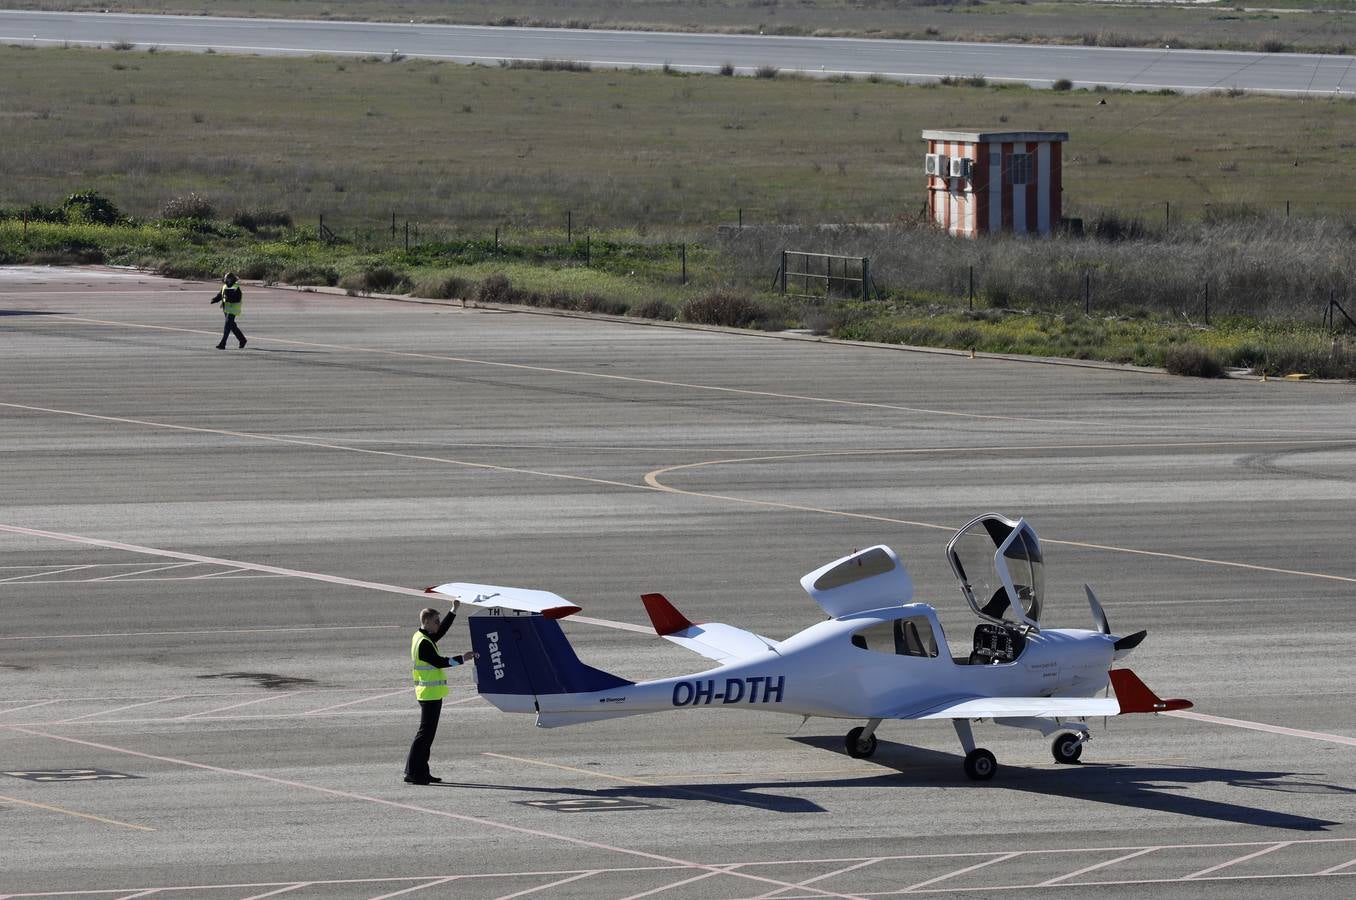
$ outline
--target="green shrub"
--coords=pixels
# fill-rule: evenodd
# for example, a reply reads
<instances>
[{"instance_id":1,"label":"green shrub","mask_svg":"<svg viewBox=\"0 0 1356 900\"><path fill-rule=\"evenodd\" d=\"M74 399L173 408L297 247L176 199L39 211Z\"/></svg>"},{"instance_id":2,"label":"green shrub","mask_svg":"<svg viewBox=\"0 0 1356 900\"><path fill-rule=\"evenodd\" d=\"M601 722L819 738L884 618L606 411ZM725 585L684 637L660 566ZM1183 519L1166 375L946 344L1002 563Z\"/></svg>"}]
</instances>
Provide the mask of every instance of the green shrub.
<instances>
[{"instance_id":1,"label":"green shrub","mask_svg":"<svg viewBox=\"0 0 1356 900\"><path fill-rule=\"evenodd\" d=\"M681 309L681 318L688 322L744 328L766 321L771 318L770 310L746 295L727 290L717 290L686 302Z\"/></svg>"},{"instance_id":2,"label":"green shrub","mask_svg":"<svg viewBox=\"0 0 1356 900\"><path fill-rule=\"evenodd\" d=\"M310 262L302 262L282 269L279 278L283 283L295 285L317 285L334 286L339 282L339 275L334 268Z\"/></svg>"},{"instance_id":3,"label":"green shrub","mask_svg":"<svg viewBox=\"0 0 1356 900\"><path fill-rule=\"evenodd\" d=\"M290 214L284 211L276 210L257 209L253 210L240 210L233 214L231 221L233 225L254 232L263 227L274 227L283 228L293 226L293 220Z\"/></svg>"},{"instance_id":4,"label":"green shrub","mask_svg":"<svg viewBox=\"0 0 1356 900\"><path fill-rule=\"evenodd\" d=\"M472 283L466 279L456 275L448 274L430 276L419 280L415 283L411 293L417 297L433 299L464 299L472 295L474 287Z\"/></svg>"},{"instance_id":5,"label":"green shrub","mask_svg":"<svg viewBox=\"0 0 1356 900\"><path fill-rule=\"evenodd\" d=\"M186 195L170 199L164 206L162 212L162 217L166 219L190 219L209 220L213 218L215 211L212 204L209 200L195 192L191 192Z\"/></svg>"},{"instance_id":6,"label":"green shrub","mask_svg":"<svg viewBox=\"0 0 1356 900\"><path fill-rule=\"evenodd\" d=\"M1056 91L1070 91L1073 87L1073 83L1070 79L1064 78L1056 79L1052 84L1052 89Z\"/></svg>"},{"instance_id":7,"label":"green shrub","mask_svg":"<svg viewBox=\"0 0 1356 900\"><path fill-rule=\"evenodd\" d=\"M1179 344L1168 349L1164 356L1164 366L1170 374L1206 378L1219 378L1225 376L1224 365L1218 355L1206 348L1192 344Z\"/></svg>"},{"instance_id":8,"label":"green shrub","mask_svg":"<svg viewBox=\"0 0 1356 900\"><path fill-rule=\"evenodd\" d=\"M521 292L513 286L507 276L496 272L483 280L476 286L474 299L479 302L500 303L509 303L518 302L521 297Z\"/></svg>"},{"instance_id":9,"label":"green shrub","mask_svg":"<svg viewBox=\"0 0 1356 900\"><path fill-rule=\"evenodd\" d=\"M64 220L73 224L88 224L109 226L122 223L126 219L115 205L97 192L88 190L71 194L63 203Z\"/></svg>"},{"instance_id":10,"label":"green shrub","mask_svg":"<svg viewBox=\"0 0 1356 900\"><path fill-rule=\"evenodd\" d=\"M662 299L655 298L630 307L626 314L632 317L666 321L672 321L677 318L678 310Z\"/></svg>"},{"instance_id":11,"label":"green shrub","mask_svg":"<svg viewBox=\"0 0 1356 900\"><path fill-rule=\"evenodd\" d=\"M344 288L350 295L356 294L369 295L373 293L393 294L406 292L410 286L408 276L387 266L380 265L344 275L339 281L339 286Z\"/></svg>"}]
</instances>

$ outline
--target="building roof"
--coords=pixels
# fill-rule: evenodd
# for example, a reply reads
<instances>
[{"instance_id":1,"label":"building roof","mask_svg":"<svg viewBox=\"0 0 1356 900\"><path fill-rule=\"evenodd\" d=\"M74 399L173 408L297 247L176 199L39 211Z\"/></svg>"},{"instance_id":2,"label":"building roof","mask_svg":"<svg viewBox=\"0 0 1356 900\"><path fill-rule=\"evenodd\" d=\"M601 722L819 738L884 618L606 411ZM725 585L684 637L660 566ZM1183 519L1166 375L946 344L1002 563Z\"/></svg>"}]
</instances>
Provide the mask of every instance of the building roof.
<instances>
[{"instance_id":1,"label":"building roof","mask_svg":"<svg viewBox=\"0 0 1356 900\"><path fill-rule=\"evenodd\" d=\"M924 130L921 137L925 140L965 142L974 143L1015 142L1062 142L1069 140L1068 132L1035 131L972 131Z\"/></svg>"}]
</instances>

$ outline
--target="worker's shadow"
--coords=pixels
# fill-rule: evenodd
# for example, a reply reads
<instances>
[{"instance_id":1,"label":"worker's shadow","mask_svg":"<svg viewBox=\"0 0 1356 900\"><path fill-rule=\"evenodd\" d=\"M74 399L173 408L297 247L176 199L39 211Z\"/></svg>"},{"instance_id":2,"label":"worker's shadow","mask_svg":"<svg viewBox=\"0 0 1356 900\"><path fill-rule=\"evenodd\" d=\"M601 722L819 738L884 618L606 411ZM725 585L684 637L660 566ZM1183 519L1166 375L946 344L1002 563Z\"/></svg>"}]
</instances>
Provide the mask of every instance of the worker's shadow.
<instances>
[{"instance_id":1,"label":"worker's shadow","mask_svg":"<svg viewBox=\"0 0 1356 900\"><path fill-rule=\"evenodd\" d=\"M1163 812L1230 823L1302 831L1321 831L1340 822L1265 809L1257 797L1249 797L1246 803L1233 803L1182 793L1192 786L1216 785L1255 791L1356 796L1356 788L1322 782L1307 774L1188 766L1083 763L1079 765L1034 767L1004 766L992 782L973 782L963 775L960 754L945 753L882 740L869 763L879 767L879 773L857 777L673 784L629 784L594 789L534 787L468 783L445 783L445 788L502 790L567 799L630 800L653 802L708 802L757 808L780 813L816 813L828 811L808 797L792 796L795 792L816 789L886 791L896 792L912 787L956 786L977 790L1005 790ZM798 743L842 755L840 738L814 736L790 738Z\"/></svg>"}]
</instances>

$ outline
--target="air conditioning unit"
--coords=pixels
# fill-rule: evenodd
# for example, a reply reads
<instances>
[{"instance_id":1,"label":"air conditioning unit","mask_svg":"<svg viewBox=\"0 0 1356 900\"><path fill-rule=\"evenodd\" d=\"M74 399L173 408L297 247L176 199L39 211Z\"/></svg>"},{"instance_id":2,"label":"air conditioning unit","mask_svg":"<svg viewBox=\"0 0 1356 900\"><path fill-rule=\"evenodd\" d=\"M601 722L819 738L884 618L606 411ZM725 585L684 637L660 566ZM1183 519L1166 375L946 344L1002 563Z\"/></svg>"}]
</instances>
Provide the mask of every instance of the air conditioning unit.
<instances>
[{"instance_id":1,"label":"air conditioning unit","mask_svg":"<svg viewBox=\"0 0 1356 900\"><path fill-rule=\"evenodd\" d=\"M967 179L971 177L971 173L972 159L961 157L951 158L949 162L949 173L951 178L958 178Z\"/></svg>"},{"instance_id":2,"label":"air conditioning unit","mask_svg":"<svg viewBox=\"0 0 1356 900\"><path fill-rule=\"evenodd\" d=\"M925 157L925 172L927 175L944 178L948 176L948 157L942 154L928 153Z\"/></svg>"}]
</instances>

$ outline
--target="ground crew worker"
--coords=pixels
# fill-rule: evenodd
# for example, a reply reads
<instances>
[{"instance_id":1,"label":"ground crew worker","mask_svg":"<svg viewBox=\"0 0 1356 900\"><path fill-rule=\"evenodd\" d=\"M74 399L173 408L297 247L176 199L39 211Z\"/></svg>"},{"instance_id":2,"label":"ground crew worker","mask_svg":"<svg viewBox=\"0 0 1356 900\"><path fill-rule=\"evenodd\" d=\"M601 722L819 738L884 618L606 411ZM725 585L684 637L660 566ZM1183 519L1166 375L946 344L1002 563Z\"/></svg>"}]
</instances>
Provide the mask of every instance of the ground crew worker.
<instances>
[{"instance_id":1,"label":"ground crew worker","mask_svg":"<svg viewBox=\"0 0 1356 900\"><path fill-rule=\"evenodd\" d=\"M436 644L450 629L460 605L460 600L454 600L453 607L444 621L440 622L440 614L434 608L424 608L420 615L421 626L412 637L411 649L412 671L416 695L420 708L420 724L408 754L404 775L405 783L424 785L441 782L440 778L434 777L429 771L429 756L436 733L443 699L448 693L445 669L476 659L479 654L471 650L451 658L442 656Z\"/></svg>"},{"instance_id":2,"label":"ground crew worker","mask_svg":"<svg viewBox=\"0 0 1356 900\"><path fill-rule=\"evenodd\" d=\"M247 339L236 323L236 318L241 315L243 294L235 274L229 272L224 275L222 288L209 303L213 304L221 302L226 321L221 340L215 348L224 351L229 336L234 333L242 350L246 345Z\"/></svg>"}]
</instances>

